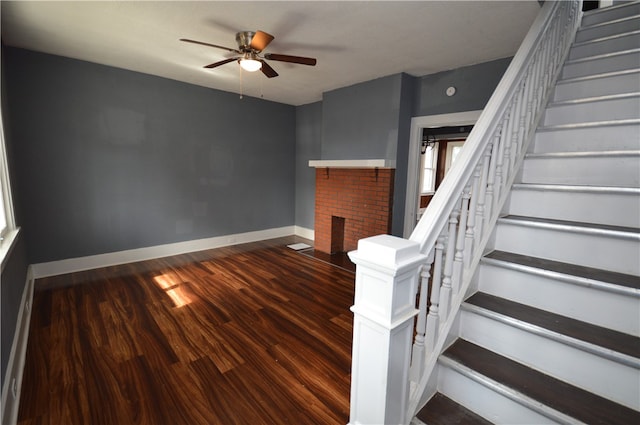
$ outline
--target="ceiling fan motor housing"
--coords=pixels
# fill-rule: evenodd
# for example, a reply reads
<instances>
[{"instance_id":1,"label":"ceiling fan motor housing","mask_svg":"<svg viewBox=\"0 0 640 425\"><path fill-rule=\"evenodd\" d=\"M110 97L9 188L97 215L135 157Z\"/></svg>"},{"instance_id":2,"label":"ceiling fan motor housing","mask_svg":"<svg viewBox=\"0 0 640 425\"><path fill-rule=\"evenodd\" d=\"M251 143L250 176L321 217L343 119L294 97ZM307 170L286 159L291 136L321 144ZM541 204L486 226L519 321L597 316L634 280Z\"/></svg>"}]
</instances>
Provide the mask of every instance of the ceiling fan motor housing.
<instances>
[{"instance_id":1,"label":"ceiling fan motor housing","mask_svg":"<svg viewBox=\"0 0 640 425\"><path fill-rule=\"evenodd\" d=\"M253 38L256 33L252 31L244 31L236 33L236 40L238 44L239 48L242 52L252 51L251 44Z\"/></svg>"}]
</instances>

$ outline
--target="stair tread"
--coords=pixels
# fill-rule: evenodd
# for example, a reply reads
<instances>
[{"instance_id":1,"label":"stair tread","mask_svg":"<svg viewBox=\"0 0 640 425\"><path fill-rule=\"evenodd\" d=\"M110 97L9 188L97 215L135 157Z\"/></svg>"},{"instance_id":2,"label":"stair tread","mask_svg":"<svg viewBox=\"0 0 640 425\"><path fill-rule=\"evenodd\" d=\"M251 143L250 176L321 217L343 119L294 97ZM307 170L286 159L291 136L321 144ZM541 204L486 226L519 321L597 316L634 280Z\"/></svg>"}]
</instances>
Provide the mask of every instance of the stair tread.
<instances>
[{"instance_id":1,"label":"stair tread","mask_svg":"<svg viewBox=\"0 0 640 425\"><path fill-rule=\"evenodd\" d=\"M503 251L495 250L484 256L493 259L551 271L566 274L583 278L592 279L613 284L635 289L640 289L640 277L632 275L615 272L589 267L572 264L519 254Z\"/></svg>"},{"instance_id":2,"label":"stair tread","mask_svg":"<svg viewBox=\"0 0 640 425\"><path fill-rule=\"evenodd\" d=\"M492 425L490 422L440 393L436 393L417 415L417 418L423 421L429 425L453 425L457 424L470 425Z\"/></svg>"},{"instance_id":3,"label":"stair tread","mask_svg":"<svg viewBox=\"0 0 640 425\"><path fill-rule=\"evenodd\" d=\"M636 98L640 97L640 92L634 91L624 93L604 94L596 96L582 97L571 99L556 101L551 101L547 106L547 111L553 108L584 104L589 103L612 101L630 99Z\"/></svg>"},{"instance_id":4,"label":"stair tread","mask_svg":"<svg viewBox=\"0 0 640 425\"><path fill-rule=\"evenodd\" d=\"M579 222L546 218L514 215L507 215L501 218L515 221L532 222L558 225L602 230L636 234L640 233L640 229L631 227L610 225L603 224Z\"/></svg>"},{"instance_id":5,"label":"stair tread","mask_svg":"<svg viewBox=\"0 0 640 425\"><path fill-rule=\"evenodd\" d=\"M459 339L442 354L472 369L493 380L497 381L514 389L523 394L567 415L589 424L605 424L610 425L640 423L640 412L631 409L549 376L466 341Z\"/></svg>"},{"instance_id":6,"label":"stair tread","mask_svg":"<svg viewBox=\"0 0 640 425\"><path fill-rule=\"evenodd\" d=\"M632 69L620 70L616 71L606 72L597 73L585 76L577 77L572 77L560 80L557 81L556 85L569 84L582 81L589 81L606 78L625 76L626 75L640 73L640 68L634 68Z\"/></svg>"},{"instance_id":7,"label":"stair tread","mask_svg":"<svg viewBox=\"0 0 640 425\"><path fill-rule=\"evenodd\" d=\"M573 59L570 59L565 62L565 66L569 64L582 63L597 60L611 58L619 56L635 54L640 53L640 48L632 48L618 51L614 51L609 53L597 54L590 56Z\"/></svg>"},{"instance_id":8,"label":"stair tread","mask_svg":"<svg viewBox=\"0 0 640 425\"><path fill-rule=\"evenodd\" d=\"M640 338L630 335L563 316L485 293L477 292L466 300L467 303L528 323L532 324L569 337L587 342L613 351L637 358L640 357Z\"/></svg>"},{"instance_id":9,"label":"stair tread","mask_svg":"<svg viewBox=\"0 0 640 425\"><path fill-rule=\"evenodd\" d=\"M572 47L581 46L610 40L615 39L636 35L640 32L640 30L630 30L632 31L627 31L616 33L587 40L578 42L577 41L572 44Z\"/></svg>"},{"instance_id":10,"label":"stair tread","mask_svg":"<svg viewBox=\"0 0 640 425\"><path fill-rule=\"evenodd\" d=\"M634 126L640 124L640 119L634 119L619 119L603 121L593 121L565 124L555 124L546 126L540 125L537 127L536 132L542 132L563 130L584 129L588 129L598 127L623 126Z\"/></svg>"}]
</instances>

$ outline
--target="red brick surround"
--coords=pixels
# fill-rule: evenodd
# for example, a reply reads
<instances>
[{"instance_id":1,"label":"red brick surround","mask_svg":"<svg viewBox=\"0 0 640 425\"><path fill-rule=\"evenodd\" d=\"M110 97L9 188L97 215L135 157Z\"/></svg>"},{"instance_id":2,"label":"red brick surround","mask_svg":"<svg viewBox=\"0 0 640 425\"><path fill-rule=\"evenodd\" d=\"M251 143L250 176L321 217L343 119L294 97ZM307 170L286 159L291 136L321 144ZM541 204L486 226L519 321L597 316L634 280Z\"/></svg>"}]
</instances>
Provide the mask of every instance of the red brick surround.
<instances>
[{"instance_id":1,"label":"red brick surround","mask_svg":"<svg viewBox=\"0 0 640 425\"><path fill-rule=\"evenodd\" d=\"M391 229L394 175L394 169L386 168L316 168L315 219L315 249L327 253L356 250L359 239L380 234L389 234ZM343 236L343 241L335 240Z\"/></svg>"}]
</instances>

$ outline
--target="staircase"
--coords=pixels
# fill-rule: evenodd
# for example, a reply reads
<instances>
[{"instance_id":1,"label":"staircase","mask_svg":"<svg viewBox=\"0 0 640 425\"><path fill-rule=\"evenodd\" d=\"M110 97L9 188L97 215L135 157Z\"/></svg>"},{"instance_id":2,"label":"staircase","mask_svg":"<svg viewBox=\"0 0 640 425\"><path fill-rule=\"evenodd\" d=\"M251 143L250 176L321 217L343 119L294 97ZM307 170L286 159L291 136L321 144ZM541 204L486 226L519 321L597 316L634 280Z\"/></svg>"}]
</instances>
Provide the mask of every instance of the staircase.
<instances>
[{"instance_id":1,"label":"staircase","mask_svg":"<svg viewBox=\"0 0 640 425\"><path fill-rule=\"evenodd\" d=\"M468 297L460 309L450 335L450 343L437 360L435 394L411 423L444 424L540 424L545 423L640 424L640 1L586 12L554 92L493 233L492 250L482 258Z\"/></svg>"}]
</instances>

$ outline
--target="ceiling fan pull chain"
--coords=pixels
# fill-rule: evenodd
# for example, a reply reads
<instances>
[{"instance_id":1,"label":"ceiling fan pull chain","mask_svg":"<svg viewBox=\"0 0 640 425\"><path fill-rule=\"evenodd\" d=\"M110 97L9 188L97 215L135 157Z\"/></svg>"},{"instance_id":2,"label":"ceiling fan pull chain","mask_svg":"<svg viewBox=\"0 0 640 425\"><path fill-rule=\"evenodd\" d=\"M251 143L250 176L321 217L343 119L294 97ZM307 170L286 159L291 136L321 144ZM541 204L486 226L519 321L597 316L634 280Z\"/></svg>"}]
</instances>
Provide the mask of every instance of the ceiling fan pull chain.
<instances>
[{"instance_id":1,"label":"ceiling fan pull chain","mask_svg":"<svg viewBox=\"0 0 640 425\"><path fill-rule=\"evenodd\" d=\"M239 71L240 89L240 99L243 99L243 86L242 71L242 67L238 67Z\"/></svg>"}]
</instances>

